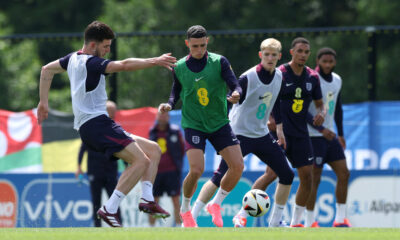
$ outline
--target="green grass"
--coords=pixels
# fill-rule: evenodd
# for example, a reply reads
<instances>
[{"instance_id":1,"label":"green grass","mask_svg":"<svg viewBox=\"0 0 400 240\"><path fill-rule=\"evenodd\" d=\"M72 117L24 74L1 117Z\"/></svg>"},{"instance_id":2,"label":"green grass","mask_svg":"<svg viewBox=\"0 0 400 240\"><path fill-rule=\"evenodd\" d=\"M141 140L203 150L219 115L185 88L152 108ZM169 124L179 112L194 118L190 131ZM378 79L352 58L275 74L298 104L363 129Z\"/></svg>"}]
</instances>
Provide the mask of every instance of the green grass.
<instances>
[{"instance_id":1,"label":"green grass","mask_svg":"<svg viewBox=\"0 0 400 240\"><path fill-rule=\"evenodd\" d=\"M364 240L375 239L379 240L388 239L393 240L400 239L400 229L386 228L324 228L314 229L306 228L302 229L296 228L247 228L243 229L227 228L202 228L194 229L172 228L121 228L117 229L107 228L15 228L11 229L0 229L0 240L75 240L117 240L121 239L138 240L196 240L200 239L209 240L232 240L236 239L257 240L265 239L272 240L314 240L322 240L326 239L339 240Z\"/></svg>"}]
</instances>

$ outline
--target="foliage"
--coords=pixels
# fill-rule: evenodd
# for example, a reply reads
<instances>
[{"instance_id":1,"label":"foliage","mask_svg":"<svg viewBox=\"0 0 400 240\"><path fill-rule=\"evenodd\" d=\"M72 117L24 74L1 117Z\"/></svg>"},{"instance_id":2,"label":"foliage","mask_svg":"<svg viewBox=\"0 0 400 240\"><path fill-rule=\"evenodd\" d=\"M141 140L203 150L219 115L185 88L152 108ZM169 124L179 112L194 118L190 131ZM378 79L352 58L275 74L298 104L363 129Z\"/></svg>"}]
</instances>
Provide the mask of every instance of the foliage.
<instances>
[{"instance_id":1,"label":"foliage","mask_svg":"<svg viewBox=\"0 0 400 240\"><path fill-rule=\"evenodd\" d=\"M60 0L50 4L44 0L0 1L0 35L19 33L45 33L82 32L86 25L95 19L107 22L116 33L166 31L184 31L191 25L200 24L211 30L262 29L350 26L355 25L400 25L400 20L397 16L400 9L400 2L387 0L339 0L335 1L315 0L273 0L269 1L255 0L204 0L200 1L176 0L165 1L159 0L105 0L101 1L95 0L80 1ZM328 46L333 47L338 53L338 63L336 70L342 77L344 81L342 97L345 103L366 101L368 96L367 79L368 79L367 42L368 35L362 31L355 33L315 34L308 33L298 34L259 34L220 36L210 36L209 50L227 56L237 76L250 67L258 63L257 52L261 41L268 37L275 37L283 42L283 57L280 63L284 63L290 60L289 51L291 40L298 35L303 35L311 41L312 53L308 65L314 68L316 51L321 47ZM0 60L0 89L8 89L5 93L0 95L0 108L16 111L36 107L38 96L38 81L40 73L40 66L80 48L82 44L82 39L47 39L39 41L26 40L20 41L0 40L0 49L2 53ZM118 102L121 108L130 108L148 106L154 107L168 99L172 81L171 73L161 67L128 73L118 73ZM394 54L400 51L399 32L377 32L377 80L377 100L397 100L400 84L391 74L400 63ZM172 37L151 36L147 37L117 37L117 54L119 59L130 57L153 57L169 51L179 58L185 56L187 52L183 34ZM66 74L62 74L54 79L50 96L50 104L52 108L65 111L71 111L69 84Z\"/></svg>"}]
</instances>

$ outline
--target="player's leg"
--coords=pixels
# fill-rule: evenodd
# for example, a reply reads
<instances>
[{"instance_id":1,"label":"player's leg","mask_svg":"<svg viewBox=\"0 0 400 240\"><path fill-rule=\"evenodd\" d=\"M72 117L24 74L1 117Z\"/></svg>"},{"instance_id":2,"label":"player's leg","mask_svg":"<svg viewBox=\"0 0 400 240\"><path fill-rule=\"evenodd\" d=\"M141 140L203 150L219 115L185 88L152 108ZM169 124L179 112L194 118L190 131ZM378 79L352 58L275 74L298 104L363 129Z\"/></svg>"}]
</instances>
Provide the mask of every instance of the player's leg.
<instances>
[{"instance_id":1,"label":"player's leg","mask_svg":"<svg viewBox=\"0 0 400 240\"><path fill-rule=\"evenodd\" d=\"M223 222L221 214L221 206L222 202L229 193L236 185L240 178L242 174L244 166L243 160L242 153L238 140L239 136L236 137L228 123L217 131L212 134L209 138L210 142L214 147L216 151L220 154L225 161L228 167L228 169L225 174L221 179L220 186L216 194L206 207L207 211L211 214L213 223L219 227L223 227Z\"/></svg>"},{"instance_id":2,"label":"player's leg","mask_svg":"<svg viewBox=\"0 0 400 240\"><path fill-rule=\"evenodd\" d=\"M187 156L189 163L189 171L183 182L183 187L182 185L183 193L182 202L180 210L180 214L183 222L183 227L197 227L197 224L193 218L191 211L190 205L191 199L197 187L198 180L204 172L204 153L202 149L189 149L187 152Z\"/></svg>"},{"instance_id":3,"label":"player's leg","mask_svg":"<svg viewBox=\"0 0 400 240\"><path fill-rule=\"evenodd\" d=\"M181 173L180 169L175 171L169 171L165 173L166 177L164 181L163 181L165 185L164 191L166 191L168 196L171 197L172 202L173 204L174 214L175 226L181 226L182 220L181 222L180 213L180 205L181 185Z\"/></svg>"},{"instance_id":4,"label":"player's leg","mask_svg":"<svg viewBox=\"0 0 400 240\"><path fill-rule=\"evenodd\" d=\"M212 215L212 220L215 225L219 227L223 227L223 223L221 213L221 208L222 202L226 197L233 189L235 187L241 176L244 168L242 154L239 145L232 145L225 148L219 152L220 154L225 160L228 166L228 170L227 171L221 180L220 186L215 196L206 207L207 211Z\"/></svg>"},{"instance_id":5,"label":"player's leg","mask_svg":"<svg viewBox=\"0 0 400 240\"><path fill-rule=\"evenodd\" d=\"M96 151L102 152L109 158L114 160L120 158L131 165L123 172L113 193L104 206L99 209L97 213L106 222L113 227L121 227L120 221L116 213L118 209L119 205L122 200L137 183L144 174L150 164L150 160L139 146L137 142L127 135L125 131L116 123L105 115L101 115L88 121L80 127L79 132L83 142L92 149Z\"/></svg>"},{"instance_id":6,"label":"player's leg","mask_svg":"<svg viewBox=\"0 0 400 240\"><path fill-rule=\"evenodd\" d=\"M173 196L171 197L173 205L174 213L175 222L176 226L180 226L182 222L179 214L180 212L180 196L179 194L175 196Z\"/></svg>"},{"instance_id":7,"label":"player's leg","mask_svg":"<svg viewBox=\"0 0 400 240\"><path fill-rule=\"evenodd\" d=\"M139 205L139 210L152 215L157 218L161 217L162 218L168 217L171 215L162 208L154 201L153 192L153 184L155 180L157 174L159 161L161 156L161 150L159 146L156 142L131 134L131 136L138 144L142 151L149 160L149 165L146 169L141 179L141 188L142 194Z\"/></svg>"},{"instance_id":8,"label":"player's leg","mask_svg":"<svg viewBox=\"0 0 400 240\"><path fill-rule=\"evenodd\" d=\"M284 208L286 205L290 192L291 187L294 177L294 173L288 163L285 155L281 148L271 136L268 135L258 139L254 143L257 147L256 151L254 152L257 157L269 166L273 173L277 175L279 179L275 193L275 202L273 206L271 218L268 226L275 227L279 227L282 217Z\"/></svg>"},{"instance_id":9,"label":"player's leg","mask_svg":"<svg viewBox=\"0 0 400 240\"><path fill-rule=\"evenodd\" d=\"M106 223L113 227L121 227L120 220L117 214L118 208L121 202L124 198L130 191L138 182L143 175L145 171L149 165L149 159L145 155L136 142L132 142L123 149L123 150L113 155L118 158L122 159L130 164L121 175L118 181L116 188L111 196L104 205L97 213Z\"/></svg>"},{"instance_id":10,"label":"player's leg","mask_svg":"<svg viewBox=\"0 0 400 240\"><path fill-rule=\"evenodd\" d=\"M346 202L347 198L348 182L350 175L350 173L347 167L344 151L337 138L329 141L327 153L327 157L326 161L331 167L335 173L337 177L336 191L336 214L334 223L334 227L350 227L350 223L346 217Z\"/></svg>"},{"instance_id":11,"label":"player's leg","mask_svg":"<svg viewBox=\"0 0 400 240\"><path fill-rule=\"evenodd\" d=\"M180 213L184 227L197 227L197 224L193 218L191 211L190 205L191 199L197 187L197 183L204 171L204 153L206 141L207 134L200 131L193 129L187 128L184 130L185 136L186 152L189 164L189 171L183 182L182 187L182 201L180 211Z\"/></svg>"},{"instance_id":12,"label":"player's leg","mask_svg":"<svg viewBox=\"0 0 400 240\"><path fill-rule=\"evenodd\" d=\"M312 181L312 185L311 190L306 206L305 227L320 227L316 219L316 215L314 211L317 195L318 188L319 186L324 164L328 155L328 141L323 137L311 137L311 141L312 145L314 158L313 160Z\"/></svg>"},{"instance_id":13,"label":"player's leg","mask_svg":"<svg viewBox=\"0 0 400 240\"><path fill-rule=\"evenodd\" d=\"M346 164L346 162L343 158L343 160L335 161L329 163L329 164L335 173L337 177L336 194L336 213L335 220L336 226L350 227L350 223L349 222L346 218L346 204L347 196L348 182L350 175L349 171Z\"/></svg>"},{"instance_id":14,"label":"player's leg","mask_svg":"<svg viewBox=\"0 0 400 240\"><path fill-rule=\"evenodd\" d=\"M289 136L285 136L287 145L287 154L290 161L293 167L297 169L299 180L299 185L296 193L295 204L292 217L291 224L292 227L305 227L301 222L306 206L307 201L311 190L312 178L312 173L313 153L311 145L311 142L309 138L298 138Z\"/></svg>"},{"instance_id":15,"label":"player's leg","mask_svg":"<svg viewBox=\"0 0 400 240\"><path fill-rule=\"evenodd\" d=\"M218 188L211 180L208 180L202 187L198 196L198 197L195 202L191 211L192 213L193 218L196 220L201 211L210 200Z\"/></svg>"},{"instance_id":16,"label":"player's leg","mask_svg":"<svg viewBox=\"0 0 400 240\"><path fill-rule=\"evenodd\" d=\"M158 173L155 180L153 184L153 192L154 200L157 204L159 201L159 199L163 194L165 190L165 186L166 186L164 183L167 178L167 176L165 176L165 173ZM154 226L155 225L156 219L154 216L150 215L149 216L149 222L150 226Z\"/></svg>"},{"instance_id":17,"label":"player's leg","mask_svg":"<svg viewBox=\"0 0 400 240\"><path fill-rule=\"evenodd\" d=\"M320 182L321 177L323 168L315 165L313 166L312 175L312 185L311 190L306 206L306 210L305 227L319 227L318 223L317 221L316 223L314 210L316 201L317 193Z\"/></svg>"},{"instance_id":18,"label":"player's leg","mask_svg":"<svg viewBox=\"0 0 400 240\"><path fill-rule=\"evenodd\" d=\"M114 189L115 189L118 182L118 171L116 168L115 172L105 173L108 175L105 177L107 180L104 185L105 189L107 193L108 197L111 197L113 193ZM117 213L118 218L122 221L120 208L118 208ZM100 196L101 198L101 195Z\"/></svg>"},{"instance_id":19,"label":"player's leg","mask_svg":"<svg viewBox=\"0 0 400 240\"><path fill-rule=\"evenodd\" d=\"M103 183L102 183L104 180L100 178L97 177L99 176L91 175L92 177L89 178L90 182L90 188L92 203L93 209L99 209L101 206L101 196ZM97 214L96 211L93 211L94 226L97 227L101 227L101 222L99 218L97 218Z\"/></svg>"},{"instance_id":20,"label":"player's leg","mask_svg":"<svg viewBox=\"0 0 400 240\"><path fill-rule=\"evenodd\" d=\"M266 166L266 170L265 171L254 183L252 187L252 189L259 189L265 191L268 186L274 181L275 181L278 176L276 174L270 167Z\"/></svg>"},{"instance_id":21,"label":"player's leg","mask_svg":"<svg viewBox=\"0 0 400 240\"><path fill-rule=\"evenodd\" d=\"M213 177L204 184L193 207L192 211L192 215L194 219L198 219L197 218L200 212L204 207L210 200L219 187L222 178L225 174L228 169L228 165L226 163L222 158L219 166L218 169L214 172Z\"/></svg>"}]
</instances>

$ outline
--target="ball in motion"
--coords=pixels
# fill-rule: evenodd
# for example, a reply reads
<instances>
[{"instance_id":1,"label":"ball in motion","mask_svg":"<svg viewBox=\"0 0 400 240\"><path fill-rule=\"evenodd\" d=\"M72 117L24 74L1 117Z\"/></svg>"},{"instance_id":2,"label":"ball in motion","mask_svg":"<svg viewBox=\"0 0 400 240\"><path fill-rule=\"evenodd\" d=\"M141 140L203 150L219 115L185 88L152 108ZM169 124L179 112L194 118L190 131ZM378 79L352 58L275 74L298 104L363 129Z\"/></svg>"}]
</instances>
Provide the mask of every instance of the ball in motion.
<instances>
[{"instance_id":1,"label":"ball in motion","mask_svg":"<svg viewBox=\"0 0 400 240\"><path fill-rule=\"evenodd\" d=\"M244 195L242 202L244 210L251 216L254 217L259 217L264 215L269 211L271 203L270 204L270 199L266 192L256 189L252 189Z\"/></svg>"}]
</instances>

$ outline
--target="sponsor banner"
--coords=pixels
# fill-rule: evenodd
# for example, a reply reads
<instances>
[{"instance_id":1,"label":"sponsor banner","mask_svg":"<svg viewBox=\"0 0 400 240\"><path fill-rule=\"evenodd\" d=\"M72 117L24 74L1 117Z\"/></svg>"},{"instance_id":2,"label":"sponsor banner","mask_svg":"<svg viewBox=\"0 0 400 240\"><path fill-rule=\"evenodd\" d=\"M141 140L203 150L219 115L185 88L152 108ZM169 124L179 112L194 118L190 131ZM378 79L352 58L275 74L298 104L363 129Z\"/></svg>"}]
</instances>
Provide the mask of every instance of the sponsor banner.
<instances>
[{"instance_id":1,"label":"sponsor banner","mask_svg":"<svg viewBox=\"0 0 400 240\"><path fill-rule=\"evenodd\" d=\"M40 149L42 141L42 135L41 128L37 123L36 110L30 110L23 112L11 112L3 110L0 110L0 172L12 171L18 168L34 170L35 169L41 170L41 168L28 168L35 165L41 165L41 158ZM31 149L35 149L32 152Z\"/></svg>"},{"instance_id":2,"label":"sponsor banner","mask_svg":"<svg viewBox=\"0 0 400 240\"><path fill-rule=\"evenodd\" d=\"M75 179L73 174L0 174L0 183L5 182L11 183L15 189L17 202L16 213L16 227L88 227L93 226L92 216L93 212L88 181L86 180L79 182ZM1 194L3 190L0 185L0 203L4 203ZM9 214L9 209L0 209L0 210ZM10 203L10 200L5 201Z\"/></svg>"},{"instance_id":3,"label":"sponsor banner","mask_svg":"<svg viewBox=\"0 0 400 240\"><path fill-rule=\"evenodd\" d=\"M348 202L348 215L354 227L389 227L396 228L400 227L400 192L397 190L400 183L400 177L387 175L377 171L374 176L359 174L360 176L355 179L349 187Z\"/></svg>"},{"instance_id":4,"label":"sponsor banner","mask_svg":"<svg viewBox=\"0 0 400 240\"><path fill-rule=\"evenodd\" d=\"M75 162L79 147L74 141L79 139L79 134L72 128L73 122L73 115L54 111L49 112L49 119L44 122L42 128L36 124L35 110L16 113L0 110L0 172L11 171L15 172L20 170L19 168L29 171L59 172L75 171L75 167L71 167L71 162ZM400 138L396 137L400 134L400 121L398 117L400 113L400 101L395 102L370 102L344 105L344 132L347 143L347 148L345 152L348 165L350 169L361 170L384 170L400 168ZM121 110L117 112L116 119L127 131L139 136L148 138L148 130L154 123L158 109L149 107L129 110ZM19 157L12 161L3 159L9 155L32 148L40 148L42 140L41 128L43 132L43 142L47 144L57 142L61 149L69 150L59 155L59 150L51 145L43 151L43 168L39 168L42 157L36 154L30 154L26 157ZM220 162L220 158L207 140L205 155L206 165L206 171L214 171ZM264 166L257 157L250 155L245 158L245 171L264 171ZM181 119L181 110L175 110L170 113L172 123L180 125ZM51 166L55 155L59 164ZM188 162L184 160L184 171L188 171ZM75 143L70 146L70 142Z\"/></svg>"},{"instance_id":5,"label":"sponsor banner","mask_svg":"<svg viewBox=\"0 0 400 240\"><path fill-rule=\"evenodd\" d=\"M400 163L400 129L400 101L394 102L371 102L343 105L343 124L347 147L345 153L347 162L349 169L362 170L377 170L400 169ZM220 161L220 157L215 151L211 144L207 141L205 156L206 163L205 166L205 171L214 171L218 166ZM250 155L245 158L245 171L264 171L264 166L257 157ZM176 124L180 124L181 118L181 111L172 111L170 121ZM184 161L184 171L188 171L188 162ZM326 169L331 170L327 166Z\"/></svg>"},{"instance_id":6,"label":"sponsor banner","mask_svg":"<svg viewBox=\"0 0 400 240\"><path fill-rule=\"evenodd\" d=\"M92 215L96 209L92 209L89 186L86 178L81 182L77 181L72 174L0 174L0 227L88 227L93 226ZM354 227L400 227L400 194L396 190L400 182L400 173L396 171L351 171L349 187L347 216ZM336 202L335 195L336 177L332 171L324 171L318 192L315 210L316 218L321 227L332 227L336 212ZM223 210L222 214L225 227L231 227L233 217L239 210L242 205L242 198L262 172L245 172L237 186L224 201L222 206ZM148 227L148 215L138 211L138 205L141 195L140 184L138 184L121 203L122 220L125 227ZM299 182L297 177L295 177L287 205L283 213L283 220L290 223L297 189ZM258 218L248 217L248 226L267 226L272 213L272 208L265 216ZM214 227L210 215L203 209L198 218L198 224L202 227ZM165 195L160 199L160 203L169 213L174 213L171 199ZM156 220L156 227L175 227L174 216L164 220ZM203 184L212 176L212 172L206 172L200 180L197 190L192 199L192 206ZM271 199L273 207L276 181L268 187L267 192ZM103 203L108 197L104 192L103 194Z\"/></svg>"},{"instance_id":7,"label":"sponsor banner","mask_svg":"<svg viewBox=\"0 0 400 240\"><path fill-rule=\"evenodd\" d=\"M1 180L0 178L0 228L5 228L16 227L17 220L18 198L18 194L13 184L10 182L6 180Z\"/></svg>"}]
</instances>

